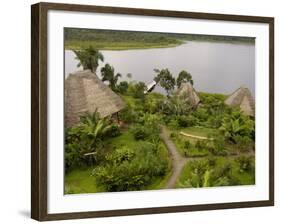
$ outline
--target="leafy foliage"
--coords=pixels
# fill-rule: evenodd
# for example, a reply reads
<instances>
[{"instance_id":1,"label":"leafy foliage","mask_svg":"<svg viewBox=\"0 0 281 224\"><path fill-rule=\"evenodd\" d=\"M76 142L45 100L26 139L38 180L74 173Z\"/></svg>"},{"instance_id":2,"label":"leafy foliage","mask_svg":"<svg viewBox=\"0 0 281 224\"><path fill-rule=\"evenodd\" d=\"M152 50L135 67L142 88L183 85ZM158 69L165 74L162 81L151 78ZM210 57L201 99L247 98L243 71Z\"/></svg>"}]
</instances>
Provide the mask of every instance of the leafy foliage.
<instances>
[{"instance_id":1,"label":"leafy foliage","mask_svg":"<svg viewBox=\"0 0 281 224\"><path fill-rule=\"evenodd\" d=\"M154 144L144 142L140 144L134 149L131 149L127 147L117 149L107 158L104 166L100 166L93 170L93 176L97 179L98 183L106 187L107 191L118 191L139 190L150 183L156 177L165 175L168 169L168 161L162 158Z\"/></svg>"},{"instance_id":2,"label":"leafy foliage","mask_svg":"<svg viewBox=\"0 0 281 224\"><path fill-rule=\"evenodd\" d=\"M119 73L118 72L115 76L115 73L114 68L108 64L105 64L105 66L101 68L101 71L102 81L107 81L109 82L109 86L113 91L117 91L117 87L116 87L118 80L122 75Z\"/></svg>"},{"instance_id":3,"label":"leafy foliage","mask_svg":"<svg viewBox=\"0 0 281 224\"><path fill-rule=\"evenodd\" d=\"M168 97L174 89L175 87L176 82L174 77L173 77L171 73L168 69L164 69L160 70L158 69L154 69L157 75L154 79L155 82L160 84L160 86L166 90Z\"/></svg>"},{"instance_id":4,"label":"leafy foliage","mask_svg":"<svg viewBox=\"0 0 281 224\"><path fill-rule=\"evenodd\" d=\"M244 115L238 110L233 110L231 114L226 115L223 119L221 127L219 129L224 135L228 140L234 143L237 143L237 136L241 136L254 139L254 134L255 126L254 121L248 117Z\"/></svg>"},{"instance_id":5,"label":"leafy foliage","mask_svg":"<svg viewBox=\"0 0 281 224\"><path fill-rule=\"evenodd\" d=\"M93 153L95 156L94 160L98 158L98 152L102 147L102 139L110 133L112 127L108 119L105 118L101 119L97 110L92 114L86 114L80 118L81 122L77 125L66 129L65 138L65 163L66 171L73 167L77 166L81 166L88 163L92 159L85 157L85 153Z\"/></svg>"},{"instance_id":6,"label":"leafy foliage","mask_svg":"<svg viewBox=\"0 0 281 224\"><path fill-rule=\"evenodd\" d=\"M160 109L161 113L167 116L187 115L191 113L192 109L192 106L186 101L182 99L182 98L175 95L170 97L161 104L163 105L160 105Z\"/></svg>"},{"instance_id":7,"label":"leafy foliage","mask_svg":"<svg viewBox=\"0 0 281 224\"><path fill-rule=\"evenodd\" d=\"M180 88L181 84L185 82L190 82L193 86L194 82L192 78L191 74L184 70L180 72L177 78L176 83L178 88Z\"/></svg>"},{"instance_id":8,"label":"leafy foliage","mask_svg":"<svg viewBox=\"0 0 281 224\"><path fill-rule=\"evenodd\" d=\"M253 165L250 157L242 156L239 157L235 160L238 162L239 166L239 170L241 173L253 170L254 165L253 167Z\"/></svg>"},{"instance_id":9,"label":"leafy foliage","mask_svg":"<svg viewBox=\"0 0 281 224\"><path fill-rule=\"evenodd\" d=\"M117 91L122 94L125 94L127 92L129 85L127 81L121 81L117 87Z\"/></svg>"},{"instance_id":10,"label":"leafy foliage","mask_svg":"<svg viewBox=\"0 0 281 224\"><path fill-rule=\"evenodd\" d=\"M90 47L80 50L74 50L74 52L76 55L76 59L78 59L80 61L77 66L78 67L82 66L84 70L89 69L93 72L95 73L97 68L99 64L99 61L103 61L104 59L103 55L96 49L91 46L88 46Z\"/></svg>"},{"instance_id":11,"label":"leafy foliage","mask_svg":"<svg viewBox=\"0 0 281 224\"><path fill-rule=\"evenodd\" d=\"M144 82L131 82L129 85L128 90L128 94L134 97L135 98L144 100L145 94L144 92L148 89L147 88Z\"/></svg>"},{"instance_id":12,"label":"leafy foliage","mask_svg":"<svg viewBox=\"0 0 281 224\"><path fill-rule=\"evenodd\" d=\"M180 127L191 127L198 124L198 122L196 118L197 117L195 117L191 115L186 116L184 115L179 115L181 116L177 116L177 120Z\"/></svg>"}]
</instances>

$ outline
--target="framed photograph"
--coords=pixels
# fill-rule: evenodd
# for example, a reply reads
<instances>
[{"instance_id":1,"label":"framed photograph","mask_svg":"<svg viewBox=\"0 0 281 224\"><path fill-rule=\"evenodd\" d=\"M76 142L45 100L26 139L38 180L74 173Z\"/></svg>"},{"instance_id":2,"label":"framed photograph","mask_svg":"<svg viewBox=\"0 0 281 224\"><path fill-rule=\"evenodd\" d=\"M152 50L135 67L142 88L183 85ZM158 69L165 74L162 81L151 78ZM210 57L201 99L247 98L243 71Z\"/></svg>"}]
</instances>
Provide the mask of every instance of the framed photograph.
<instances>
[{"instance_id":1,"label":"framed photograph","mask_svg":"<svg viewBox=\"0 0 281 224\"><path fill-rule=\"evenodd\" d=\"M274 18L266 17L214 14L189 12L48 3L32 4L32 66L32 200L31 217L39 221L52 220L193 211L232 208L274 206Z\"/></svg>"}]
</instances>

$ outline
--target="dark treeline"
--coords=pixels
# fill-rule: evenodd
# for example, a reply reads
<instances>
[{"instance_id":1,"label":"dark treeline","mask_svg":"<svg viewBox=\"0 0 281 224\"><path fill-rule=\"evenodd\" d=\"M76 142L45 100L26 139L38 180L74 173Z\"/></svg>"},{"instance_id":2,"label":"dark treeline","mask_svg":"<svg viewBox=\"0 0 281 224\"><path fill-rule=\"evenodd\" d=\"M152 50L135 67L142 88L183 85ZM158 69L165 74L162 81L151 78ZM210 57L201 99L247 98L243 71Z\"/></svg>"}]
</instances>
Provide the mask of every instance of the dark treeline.
<instances>
[{"instance_id":1,"label":"dark treeline","mask_svg":"<svg viewBox=\"0 0 281 224\"><path fill-rule=\"evenodd\" d=\"M210 41L234 42L251 43L255 43L255 38L251 37L245 37L223 36L208 35L190 34L185 34L165 33L147 32L125 31L106 30L88 29L66 28L65 31L65 40L68 41L74 40L85 41L94 41L123 42L127 41L138 42L148 42L153 43L164 42L174 44L179 44L183 41L187 40Z\"/></svg>"}]
</instances>

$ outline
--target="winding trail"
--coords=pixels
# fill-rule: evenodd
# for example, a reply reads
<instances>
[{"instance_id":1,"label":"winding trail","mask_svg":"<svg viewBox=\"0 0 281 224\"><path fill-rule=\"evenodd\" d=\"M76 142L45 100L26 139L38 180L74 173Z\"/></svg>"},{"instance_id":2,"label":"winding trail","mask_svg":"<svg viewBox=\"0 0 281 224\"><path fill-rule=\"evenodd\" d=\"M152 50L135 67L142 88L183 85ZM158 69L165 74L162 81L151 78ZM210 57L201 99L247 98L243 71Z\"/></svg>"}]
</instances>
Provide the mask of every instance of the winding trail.
<instances>
[{"instance_id":1,"label":"winding trail","mask_svg":"<svg viewBox=\"0 0 281 224\"><path fill-rule=\"evenodd\" d=\"M175 145L170 138L170 134L166 127L165 126L161 126L161 132L160 136L161 138L164 142L169 152L171 160L172 160L172 174L166 184L165 189L169 189L174 188L174 187L179 176L182 170L188 159L180 155Z\"/></svg>"},{"instance_id":2,"label":"winding trail","mask_svg":"<svg viewBox=\"0 0 281 224\"><path fill-rule=\"evenodd\" d=\"M168 180L166 184L165 189L171 189L175 188L175 185L180 175L183 168L186 164L188 161L199 160L204 158L206 157L183 157L178 151L175 144L174 143L171 139L170 137L170 133L166 127L162 125L161 126L161 130L160 137L163 141L167 148L169 152L170 157L172 161L172 173ZM246 156L254 156L255 152L253 151L249 151L251 152L240 153L233 155L229 155L226 157L231 158L235 158L243 155ZM216 157L221 157L219 156L213 156Z\"/></svg>"}]
</instances>

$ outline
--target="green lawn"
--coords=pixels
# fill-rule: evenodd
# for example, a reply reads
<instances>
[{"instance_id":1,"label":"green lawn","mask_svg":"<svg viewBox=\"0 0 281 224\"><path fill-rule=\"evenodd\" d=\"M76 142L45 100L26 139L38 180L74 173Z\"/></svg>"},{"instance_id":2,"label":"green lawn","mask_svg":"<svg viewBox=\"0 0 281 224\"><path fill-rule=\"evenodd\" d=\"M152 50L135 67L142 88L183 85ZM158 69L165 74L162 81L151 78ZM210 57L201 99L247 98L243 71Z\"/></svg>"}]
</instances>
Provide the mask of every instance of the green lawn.
<instances>
[{"instance_id":1,"label":"green lawn","mask_svg":"<svg viewBox=\"0 0 281 224\"><path fill-rule=\"evenodd\" d=\"M91 173L93 169L93 168L88 167L90 168L78 168L69 172L69 173L65 175L65 194L69 194L86 193L91 193L102 192L105 190L101 187L97 185L93 176L91 176Z\"/></svg>"}]
</instances>

